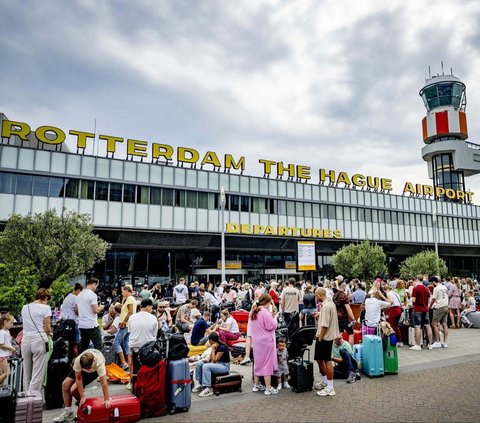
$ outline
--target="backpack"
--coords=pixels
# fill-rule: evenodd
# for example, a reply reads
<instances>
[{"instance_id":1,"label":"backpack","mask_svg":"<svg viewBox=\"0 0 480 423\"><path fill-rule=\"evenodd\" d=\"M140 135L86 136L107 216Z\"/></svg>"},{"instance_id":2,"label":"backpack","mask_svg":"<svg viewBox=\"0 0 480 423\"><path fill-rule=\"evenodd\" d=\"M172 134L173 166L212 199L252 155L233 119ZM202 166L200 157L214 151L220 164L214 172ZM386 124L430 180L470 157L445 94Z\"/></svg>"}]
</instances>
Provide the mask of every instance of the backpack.
<instances>
[{"instance_id":1,"label":"backpack","mask_svg":"<svg viewBox=\"0 0 480 423\"><path fill-rule=\"evenodd\" d=\"M161 340L156 341L152 341L145 344L139 349L139 360L141 364L149 367L153 367L159 363L163 359L165 359L166 353L166 348Z\"/></svg>"},{"instance_id":2,"label":"backpack","mask_svg":"<svg viewBox=\"0 0 480 423\"><path fill-rule=\"evenodd\" d=\"M187 343L183 334L179 333L173 333L168 340L168 354L167 356L170 361L179 360L188 356L189 349Z\"/></svg>"}]
</instances>

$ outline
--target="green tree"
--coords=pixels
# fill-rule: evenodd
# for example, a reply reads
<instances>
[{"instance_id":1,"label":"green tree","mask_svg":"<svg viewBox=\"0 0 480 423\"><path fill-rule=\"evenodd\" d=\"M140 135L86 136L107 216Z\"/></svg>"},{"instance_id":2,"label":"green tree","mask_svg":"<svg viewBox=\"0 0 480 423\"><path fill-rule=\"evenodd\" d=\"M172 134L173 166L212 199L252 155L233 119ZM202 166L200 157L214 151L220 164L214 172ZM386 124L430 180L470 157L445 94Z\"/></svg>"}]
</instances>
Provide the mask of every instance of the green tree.
<instances>
[{"instance_id":1,"label":"green tree","mask_svg":"<svg viewBox=\"0 0 480 423\"><path fill-rule=\"evenodd\" d=\"M18 316L24 304L31 302L34 298L39 283L38 275L31 269L23 269L19 272L14 271L4 264L0 264L0 306L7 308L10 312L16 316Z\"/></svg>"},{"instance_id":2,"label":"green tree","mask_svg":"<svg viewBox=\"0 0 480 423\"><path fill-rule=\"evenodd\" d=\"M104 260L109 244L96 235L92 233L93 227L90 215L78 213L64 209L62 215L57 215L55 208L40 214L29 214L25 216L14 214L8 220L4 231L0 235L0 259L10 268L19 272L23 269L28 268L33 269L39 277L41 287L49 287L53 281L61 277L71 279L90 270L98 262Z\"/></svg>"},{"instance_id":3,"label":"green tree","mask_svg":"<svg viewBox=\"0 0 480 423\"><path fill-rule=\"evenodd\" d=\"M53 307L57 307L61 305L65 296L71 292L73 288L70 283L69 279L64 276L62 276L51 283L50 290L52 298L50 302Z\"/></svg>"},{"instance_id":4,"label":"green tree","mask_svg":"<svg viewBox=\"0 0 480 423\"><path fill-rule=\"evenodd\" d=\"M446 276L448 272L447 266L444 260L439 257L434 251L427 250L409 257L402 262L400 266L400 273L402 278L407 279L411 277L415 277L420 274L437 275L441 277Z\"/></svg>"},{"instance_id":5,"label":"green tree","mask_svg":"<svg viewBox=\"0 0 480 423\"><path fill-rule=\"evenodd\" d=\"M366 279L371 279L375 276L386 272L387 268L385 264L386 256L381 246L374 244L367 240L360 243L354 243L344 246L332 256L332 263L336 272L348 277L356 277Z\"/></svg>"}]
</instances>

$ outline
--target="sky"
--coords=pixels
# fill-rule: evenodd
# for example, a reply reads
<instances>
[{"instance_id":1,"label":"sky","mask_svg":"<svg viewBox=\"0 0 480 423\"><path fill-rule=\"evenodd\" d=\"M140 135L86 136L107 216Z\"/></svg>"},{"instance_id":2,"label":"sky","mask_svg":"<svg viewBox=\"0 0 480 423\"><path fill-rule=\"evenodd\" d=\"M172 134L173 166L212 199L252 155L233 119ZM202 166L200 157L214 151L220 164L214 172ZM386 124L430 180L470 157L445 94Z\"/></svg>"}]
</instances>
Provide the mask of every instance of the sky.
<instances>
[{"instance_id":1,"label":"sky","mask_svg":"<svg viewBox=\"0 0 480 423\"><path fill-rule=\"evenodd\" d=\"M441 73L441 61L447 74L452 70L467 86L467 116L470 142L480 143L480 77L480 2L464 0L410 1L275 1L180 0L170 1L85 1L20 1L0 0L0 109L9 119L29 123L32 128L44 125L99 133L197 149L202 155L211 149L221 157L227 153L246 159L246 174L261 175L263 169L257 160L264 159L312 167L312 183L318 183L317 169L343 171L392 179L395 193L401 194L406 181L429 184L427 166L421 157L422 140L421 121L426 112L418 93L424 84L430 65L432 74ZM466 179L466 188L475 192L474 203L480 204L480 179L480 175Z\"/></svg>"}]
</instances>

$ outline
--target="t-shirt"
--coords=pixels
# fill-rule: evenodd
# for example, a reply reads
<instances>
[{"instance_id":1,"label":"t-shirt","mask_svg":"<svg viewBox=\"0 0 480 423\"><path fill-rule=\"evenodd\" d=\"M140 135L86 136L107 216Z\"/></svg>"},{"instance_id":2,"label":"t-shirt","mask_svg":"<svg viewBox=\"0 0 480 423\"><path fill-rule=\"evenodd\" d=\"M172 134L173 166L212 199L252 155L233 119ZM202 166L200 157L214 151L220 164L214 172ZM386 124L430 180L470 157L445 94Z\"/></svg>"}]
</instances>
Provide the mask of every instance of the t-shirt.
<instances>
[{"instance_id":1,"label":"t-shirt","mask_svg":"<svg viewBox=\"0 0 480 423\"><path fill-rule=\"evenodd\" d=\"M209 302L208 303L208 304L211 308L213 306L217 306L221 303L220 302L215 296L208 292L205 292L203 296L205 303Z\"/></svg>"},{"instance_id":2,"label":"t-shirt","mask_svg":"<svg viewBox=\"0 0 480 423\"><path fill-rule=\"evenodd\" d=\"M190 312L190 320L193 324L194 323L199 319L197 318L201 317L201 312L196 308L192 308Z\"/></svg>"},{"instance_id":3,"label":"t-shirt","mask_svg":"<svg viewBox=\"0 0 480 423\"><path fill-rule=\"evenodd\" d=\"M128 324L128 332L130 333L129 344L131 348L138 348L149 342L156 340L158 331L158 323L156 317L152 314L145 311L140 311L130 317Z\"/></svg>"},{"instance_id":4,"label":"t-shirt","mask_svg":"<svg viewBox=\"0 0 480 423\"><path fill-rule=\"evenodd\" d=\"M240 332L239 331L238 325L236 321L233 317L228 317L225 321L224 323L223 320L220 324L220 326L223 330L224 329L230 324L230 328L229 332L236 333Z\"/></svg>"},{"instance_id":5,"label":"t-shirt","mask_svg":"<svg viewBox=\"0 0 480 423\"><path fill-rule=\"evenodd\" d=\"M108 327L110 323L114 323L113 322L116 316L112 317L109 313L106 313L102 318L102 328L108 330L109 328L109 326L107 329L107 325Z\"/></svg>"},{"instance_id":6,"label":"t-shirt","mask_svg":"<svg viewBox=\"0 0 480 423\"><path fill-rule=\"evenodd\" d=\"M190 306L189 304L185 304L181 306L177 309L176 318L175 322L177 323L181 322L181 316L183 316L183 319L189 321L190 321L190 315L191 311Z\"/></svg>"},{"instance_id":7,"label":"t-shirt","mask_svg":"<svg viewBox=\"0 0 480 423\"><path fill-rule=\"evenodd\" d=\"M379 324L381 317L381 309L383 308L390 307L390 303L385 301L380 300L376 298L367 298L365 301L365 320L370 324Z\"/></svg>"},{"instance_id":8,"label":"t-shirt","mask_svg":"<svg viewBox=\"0 0 480 423\"><path fill-rule=\"evenodd\" d=\"M202 317L197 320L192 329L191 334L191 344L195 346L196 345L198 345L199 341L205 336L205 332L206 330L209 326L208 324L203 317Z\"/></svg>"},{"instance_id":9,"label":"t-shirt","mask_svg":"<svg viewBox=\"0 0 480 423\"><path fill-rule=\"evenodd\" d=\"M279 367L281 366L289 368L288 367L288 353L287 348L282 349L284 350L279 350L277 347L277 360Z\"/></svg>"},{"instance_id":10,"label":"t-shirt","mask_svg":"<svg viewBox=\"0 0 480 423\"><path fill-rule=\"evenodd\" d=\"M183 284L178 284L178 285L174 287L173 294L173 296L178 303L185 303L188 298L188 288Z\"/></svg>"},{"instance_id":11,"label":"t-shirt","mask_svg":"<svg viewBox=\"0 0 480 423\"><path fill-rule=\"evenodd\" d=\"M414 312L428 312L429 308L428 307L430 295L430 291L427 287L422 284L418 284L413 287L412 294L412 298L415 298L415 303L414 301L413 308Z\"/></svg>"},{"instance_id":12,"label":"t-shirt","mask_svg":"<svg viewBox=\"0 0 480 423\"><path fill-rule=\"evenodd\" d=\"M476 311L476 301L474 297L470 297L468 301L467 302L465 309L466 310L472 311Z\"/></svg>"},{"instance_id":13,"label":"t-shirt","mask_svg":"<svg viewBox=\"0 0 480 423\"><path fill-rule=\"evenodd\" d=\"M343 348L348 351L348 352L353 358L353 350L351 346L348 342L343 339L342 338L340 345L337 345L335 341L332 346L332 357L339 359L341 358L340 349Z\"/></svg>"},{"instance_id":14,"label":"t-shirt","mask_svg":"<svg viewBox=\"0 0 480 423\"><path fill-rule=\"evenodd\" d=\"M76 298L78 298L73 293L69 293L65 298L61 306L60 311L61 311L60 318L63 319L71 319L75 320L76 323L78 323L78 315L75 311Z\"/></svg>"},{"instance_id":15,"label":"t-shirt","mask_svg":"<svg viewBox=\"0 0 480 423\"><path fill-rule=\"evenodd\" d=\"M316 309L316 299L314 294L312 293L305 293L303 297L303 301L304 309Z\"/></svg>"},{"instance_id":16,"label":"t-shirt","mask_svg":"<svg viewBox=\"0 0 480 423\"><path fill-rule=\"evenodd\" d=\"M143 300L149 299L150 298L152 294L151 293L148 289L145 289L140 292L140 298Z\"/></svg>"},{"instance_id":17,"label":"t-shirt","mask_svg":"<svg viewBox=\"0 0 480 423\"><path fill-rule=\"evenodd\" d=\"M348 297L345 292L340 291L336 291L338 292L333 296L333 301L335 304L337 308L337 314L339 319L345 319L349 317L345 305L349 304L349 300Z\"/></svg>"},{"instance_id":18,"label":"t-shirt","mask_svg":"<svg viewBox=\"0 0 480 423\"><path fill-rule=\"evenodd\" d=\"M365 291L361 289L357 289L357 290L353 292L351 298L353 303L356 304L361 304L365 301L366 293Z\"/></svg>"},{"instance_id":19,"label":"t-shirt","mask_svg":"<svg viewBox=\"0 0 480 423\"><path fill-rule=\"evenodd\" d=\"M286 287L282 292L281 296L283 305L283 312L292 313L299 310L300 297L300 293L296 288L292 287Z\"/></svg>"},{"instance_id":20,"label":"t-shirt","mask_svg":"<svg viewBox=\"0 0 480 423\"><path fill-rule=\"evenodd\" d=\"M105 360L103 355L100 350L92 349L87 349L76 358L74 359L73 366L73 370L76 372L87 371L81 368L80 361L81 357L88 352L92 354L94 358L93 363L91 369L87 373L97 372L98 376L101 377L106 375Z\"/></svg>"},{"instance_id":21,"label":"t-shirt","mask_svg":"<svg viewBox=\"0 0 480 423\"><path fill-rule=\"evenodd\" d=\"M405 302L406 291L405 288L399 289L401 288L395 288L394 291L395 292L399 295L401 304L403 305Z\"/></svg>"},{"instance_id":22,"label":"t-shirt","mask_svg":"<svg viewBox=\"0 0 480 423\"><path fill-rule=\"evenodd\" d=\"M52 312L50 307L46 304L34 303L29 303L31 304L24 305L21 312L23 324L23 329L24 335L30 335L40 333L47 341L46 334L44 328L44 319L47 317L51 317Z\"/></svg>"},{"instance_id":23,"label":"t-shirt","mask_svg":"<svg viewBox=\"0 0 480 423\"><path fill-rule=\"evenodd\" d=\"M137 309L137 303L135 299L132 295L131 295L127 297L122 305L120 316L120 322L124 322L127 316L128 312L128 306L131 305L133 314L135 314Z\"/></svg>"},{"instance_id":24,"label":"t-shirt","mask_svg":"<svg viewBox=\"0 0 480 423\"><path fill-rule=\"evenodd\" d=\"M93 328L98 327L97 314L92 310L92 305L97 304L97 296L93 290L86 288L81 291L78 295L76 299L76 304L77 306L79 319L78 320L78 327L81 329L89 329Z\"/></svg>"},{"instance_id":25,"label":"t-shirt","mask_svg":"<svg viewBox=\"0 0 480 423\"><path fill-rule=\"evenodd\" d=\"M436 309L444 307L448 307L449 300L448 297L448 292L447 288L443 285L439 284L435 287L434 287L432 295L435 300L434 307Z\"/></svg>"},{"instance_id":26,"label":"t-shirt","mask_svg":"<svg viewBox=\"0 0 480 423\"><path fill-rule=\"evenodd\" d=\"M222 297L223 301L228 302L235 302L235 301L237 297L237 292L232 289L230 289L229 292L224 291Z\"/></svg>"},{"instance_id":27,"label":"t-shirt","mask_svg":"<svg viewBox=\"0 0 480 423\"><path fill-rule=\"evenodd\" d=\"M395 292L391 290L387 292L387 298L392 301L391 307L401 307L400 299L399 295Z\"/></svg>"},{"instance_id":28,"label":"t-shirt","mask_svg":"<svg viewBox=\"0 0 480 423\"><path fill-rule=\"evenodd\" d=\"M336 307L334 303L331 299L327 298L323 303L320 312L318 322L316 337L318 337L320 333L321 327L326 327L327 329L323 339L328 341L334 339L340 335L338 321L337 311Z\"/></svg>"},{"instance_id":29,"label":"t-shirt","mask_svg":"<svg viewBox=\"0 0 480 423\"><path fill-rule=\"evenodd\" d=\"M218 362L226 363L230 363L230 354L228 349L225 345L221 344L218 348L216 352L217 353L221 352L223 353Z\"/></svg>"},{"instance_id":30,"label":"t-shirt","mask_svg":"<svg viewBox=\"0 0 480 423\"><path fill-rule=\"evenodd\" d=\"M12 336L11 336L9 331L5 329L1 329L0 332L0 345L4 345L10 347L12 346ZM7 351L6 349L0 348L0 357L8 357L12 354L11 351Z\"/></svg>"}]
</instances>

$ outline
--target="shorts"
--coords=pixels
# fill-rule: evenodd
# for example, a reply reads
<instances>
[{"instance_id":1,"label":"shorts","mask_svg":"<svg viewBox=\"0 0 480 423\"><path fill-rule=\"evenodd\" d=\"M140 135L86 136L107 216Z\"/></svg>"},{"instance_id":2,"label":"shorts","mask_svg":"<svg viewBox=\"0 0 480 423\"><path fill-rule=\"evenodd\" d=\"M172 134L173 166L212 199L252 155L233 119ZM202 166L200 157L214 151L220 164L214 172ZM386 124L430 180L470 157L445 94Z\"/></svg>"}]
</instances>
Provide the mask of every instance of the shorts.
<instances>
[{"instance_id":1,"label":"shorts","mask_svg":"<svg viewBox=\"0 0 480 423\"><path fill-rule=\"evenodd\" d=\"M350 325L350 320L347 318L339 318L338 321L339 325L339 329L340 333L343 333L345 330L348 335L353 335L354 333L353 325Z\"/></svg>"},{"instance_id":2,"label":"shorts","mask_svg":"<svg viewBox=\"0 0 480 423\"><path fill-rule=\"evenodd\" d=\"M433 316L432 318L433 322L437 322L441 324L446 324L447 322L449 310L447 306L439 308L433 310Z\"/></svg>"},{"instance_id":3,"label":"shorts","mask_svg":"<svg viewBox=\"0 0 480 423\"><path fill-rule=\"evenodd\" d=\"M285 364L278 363L278 367L277 370L274 371L273 375L276 377L281 377L284 375L288 376L289 374L289 372L288 365L283 365Z\"/></svg>"},{"instance_id":4,"label":"shorts","mask_svg":"<svg viewBox=\"0 0 480 423\"><path fill-rule=\"evenodd\" d=\"M84 371L82 371L82 380L83 386L84 388L91 383L95 381L98 377L98 373L96 372L89 373ZM75 376L75 371L72 369L68 375L67 377L73 379L75 382L76 377Z\"/></svg>"},{"instance_id":5,"label":"shorts","mask_svg":"<svg viewBox=\"0 0 480 423\"><path fill-rule=\"evenodd\" d=\"M314 360L319 361L331 361L332 357L332 352L333 340L328 340L330 341L325 340L319 341L317 339L315 345Z\"/></svg>"},{"instance_id":6,"label":"shorts","mask_svg":"<svg viewBox=\"0 0 480 423\"><path fill-rule=\"evenodd\" d=\"M426 326L430 325L429 313L427 312L415 312L414 310L413 315L414 327Z\"/></svg>"}]
</instances>

